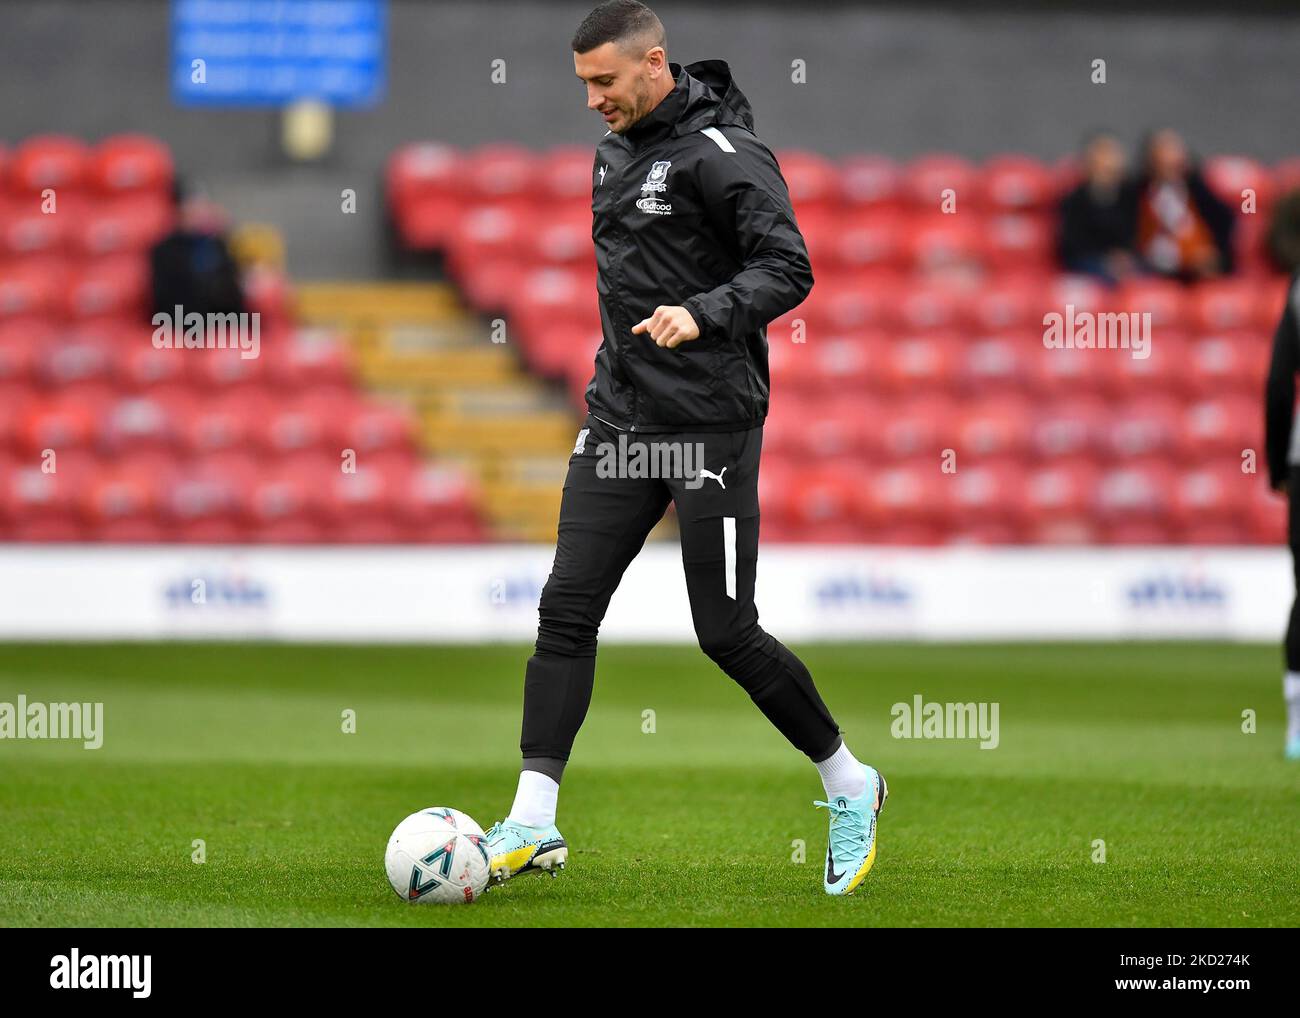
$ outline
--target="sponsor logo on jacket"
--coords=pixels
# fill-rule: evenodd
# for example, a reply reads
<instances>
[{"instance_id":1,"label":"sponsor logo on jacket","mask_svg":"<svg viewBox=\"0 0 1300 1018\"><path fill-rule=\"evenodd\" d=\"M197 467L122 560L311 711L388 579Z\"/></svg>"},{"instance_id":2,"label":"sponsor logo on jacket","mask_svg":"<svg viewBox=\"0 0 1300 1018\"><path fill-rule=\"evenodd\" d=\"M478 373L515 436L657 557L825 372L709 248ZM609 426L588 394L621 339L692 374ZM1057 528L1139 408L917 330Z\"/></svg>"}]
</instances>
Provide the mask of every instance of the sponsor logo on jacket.
<instances>
[{"instance_id":1,"label":"sponsor logo on jacket","mask_svg":"<svg viewBox=\"0 0 1300 1018\"><path fill-rule=\"evenodd\" d=\"M671 204L656 200L655 195L666 191L667 186L666 179L668 170L671 165L671 161L655 161L648 173L646 179L641 188L643 197L636 202L636 207L643 212L651 214L664 215L671 215Z\"/></svg>"},{"instance_id":2,"label":"sponsor logo on jacket","mask_svg":"<svg viewBox=\"0 0 1300 1018\"><path fill-rule=\"evenodd\" d=\"M668 203L659 202L652 197L646 197L636 201L636 207L640 210L647 213L662 215L670 215L672 206Z\"/></svg>"}]
</instances>

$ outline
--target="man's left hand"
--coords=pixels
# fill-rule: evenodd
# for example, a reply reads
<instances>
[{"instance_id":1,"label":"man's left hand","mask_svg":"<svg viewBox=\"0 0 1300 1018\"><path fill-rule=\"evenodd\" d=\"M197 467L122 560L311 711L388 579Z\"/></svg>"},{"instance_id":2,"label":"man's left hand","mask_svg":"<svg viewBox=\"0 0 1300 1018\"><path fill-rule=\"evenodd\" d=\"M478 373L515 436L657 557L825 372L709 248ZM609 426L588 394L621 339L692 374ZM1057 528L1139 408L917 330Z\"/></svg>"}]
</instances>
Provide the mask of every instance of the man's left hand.
<instances>
[{"instance_id":1,"label":"man's left hand","mask_svg":"<svg viewBox=\"0 0 1300 1018\"><path fill-rule=\"evenodd\" d=\"M674 348L682 343L699 338L699 329L692 316L683 306L658 306L652 315L633 326L631 331L635 334L648 333L653 341L660 347Z\"/></svg>"}]
</instances>

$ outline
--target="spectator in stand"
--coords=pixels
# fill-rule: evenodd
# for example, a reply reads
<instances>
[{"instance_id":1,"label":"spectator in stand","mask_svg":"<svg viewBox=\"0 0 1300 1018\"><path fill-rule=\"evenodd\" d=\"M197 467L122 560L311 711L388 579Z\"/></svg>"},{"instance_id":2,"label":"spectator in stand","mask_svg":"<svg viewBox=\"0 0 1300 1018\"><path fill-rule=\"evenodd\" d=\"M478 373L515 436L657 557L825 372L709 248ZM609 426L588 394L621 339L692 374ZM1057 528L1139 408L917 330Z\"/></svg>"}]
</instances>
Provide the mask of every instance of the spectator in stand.
<instances>
[{"instance_id":1,"label":"spectator in stand","mask_svg":"<svg viewBox=\"0 0 1300 1018\"><path fill-rule=\"evenodd\" d=\"M1061 201L1058 253L1061 264L1068 271L1098 276L1113 285L1134 272L1137 267L1132 250L1134 235L1133 210L1125 189L1126 158L1120 142L1113 134L1098 131L1085 141L1082 152L1084 180Z\"/></svg>"},{"instance_id":2,"label":"spectator in stand","mask_svg":"<svg viewBox=\"0 0 1300 1018\"><path fill-rule=\"evenodd\" d=\"M1232 210L1212 193L1192 159L1181 136L1170 128L1153 132L1144 144L1142 174L1131 184L1136 227L1136 251L1146 269L1153 273L1186 281L1213 277L1233 271L1232 233L1235 224Z\"/></svg>"},{"instance_id":3,"label":"spectator in stand","mask_svg":"<svg viewBox=\"0 0 1300 1018\"><path fill-rule=\"evenodd\" d=\"M150 256L153 302L151 314L159 312L173 314L176 305L182 306L185 313L213 314L244 313L245 305L237 266L225 237L227 218L223 209L200 191L186 193L178 182L174 191L177 208L177 224L174 230L160 240L153 248Z\"/></svg>"}]
</instances>

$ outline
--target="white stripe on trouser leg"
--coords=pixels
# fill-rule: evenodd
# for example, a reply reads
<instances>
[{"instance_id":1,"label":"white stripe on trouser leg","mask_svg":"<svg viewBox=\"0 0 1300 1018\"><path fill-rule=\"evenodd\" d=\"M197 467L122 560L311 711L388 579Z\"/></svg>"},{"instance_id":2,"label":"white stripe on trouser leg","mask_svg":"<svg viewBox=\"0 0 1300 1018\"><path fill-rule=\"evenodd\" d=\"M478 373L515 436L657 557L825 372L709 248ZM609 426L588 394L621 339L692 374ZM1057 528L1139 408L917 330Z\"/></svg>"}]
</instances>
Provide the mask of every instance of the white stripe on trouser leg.
<instances>
[{"instance_id":1,"label":"white stripe on trouser leg","mask_svg":"<svg viewBox=\"0 0 1300 1018\"><path fill-rule=\"evenodd\" d=\"M736 598L736 517L725 517L722 519L723 525L724 547L726 578L726 595L733 600Z\"/></svg>"}]
</instances>

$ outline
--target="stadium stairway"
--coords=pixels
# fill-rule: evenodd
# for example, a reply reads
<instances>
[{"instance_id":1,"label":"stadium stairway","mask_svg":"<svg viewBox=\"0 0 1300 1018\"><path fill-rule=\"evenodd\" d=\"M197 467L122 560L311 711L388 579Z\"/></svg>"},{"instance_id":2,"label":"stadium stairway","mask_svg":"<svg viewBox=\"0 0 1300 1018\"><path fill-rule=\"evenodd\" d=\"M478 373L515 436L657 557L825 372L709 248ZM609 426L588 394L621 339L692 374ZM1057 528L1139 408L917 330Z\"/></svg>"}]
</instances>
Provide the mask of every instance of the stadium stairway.
<instances>
[{"instance_id":1,"label":"stadium stairway","mask_svg":"<svg viewBox=\"0 0 1300 1018\"><path fill-rule=\"evenodd\" d=\"M574 415L562 396L524 372L509 345L493 343L482 320L462 305L453 287L445 284L397 282L303 283L296 288L297 314L303 324L325 327L346 337L353 348L362 381L372 391L399 399L416 410L423 451L466 468L478 481L493 538L500 540L553 541L564 472L575 435Z\"/></svg>"}]
</instances>

